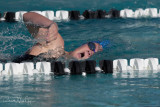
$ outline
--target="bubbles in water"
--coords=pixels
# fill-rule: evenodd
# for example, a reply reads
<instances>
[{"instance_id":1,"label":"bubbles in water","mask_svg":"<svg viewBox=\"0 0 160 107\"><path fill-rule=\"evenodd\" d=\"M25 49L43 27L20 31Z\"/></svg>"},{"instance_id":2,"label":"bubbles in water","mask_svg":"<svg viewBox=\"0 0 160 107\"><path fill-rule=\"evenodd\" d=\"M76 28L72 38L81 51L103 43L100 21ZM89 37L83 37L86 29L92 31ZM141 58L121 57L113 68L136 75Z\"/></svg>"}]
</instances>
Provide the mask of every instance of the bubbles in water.
<instances>
[{"instance_id":1,"label":"bubbles in water","mask_svg":"<svg viewBox=\"0 0 160 107\"><path fill-rule=\"evenodd\" d=\"M33 43L34 42L32 38L26 29L24 25L25 24L19 23L1 23L1 25L0 30L1 28L0 37L0 46L1 44L0 50L1 56L5 57L6 56L7 56L19 55L25 52Z\"/></svg>"}]
</instances>

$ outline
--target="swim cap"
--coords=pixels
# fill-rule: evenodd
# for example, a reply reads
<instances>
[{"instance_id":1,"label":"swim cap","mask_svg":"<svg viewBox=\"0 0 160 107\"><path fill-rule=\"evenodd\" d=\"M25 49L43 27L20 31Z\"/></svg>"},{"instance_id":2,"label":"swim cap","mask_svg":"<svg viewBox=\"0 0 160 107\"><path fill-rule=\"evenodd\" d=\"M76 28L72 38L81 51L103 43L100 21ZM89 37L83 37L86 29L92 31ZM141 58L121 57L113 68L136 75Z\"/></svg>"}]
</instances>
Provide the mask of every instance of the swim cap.
<instances>
[{"instance_id":1,"label":"swim cap","mask_svg":"<svg viewBox=\"0 0 160 107\"><path fill-rule=\"evenodd\" d=\"M107 46L111 43L110 42L109 40L105 40L103 41L95 41L93 42L97 43L101 45L103 49L109 47Z\"/></svg>"}]
</instances>

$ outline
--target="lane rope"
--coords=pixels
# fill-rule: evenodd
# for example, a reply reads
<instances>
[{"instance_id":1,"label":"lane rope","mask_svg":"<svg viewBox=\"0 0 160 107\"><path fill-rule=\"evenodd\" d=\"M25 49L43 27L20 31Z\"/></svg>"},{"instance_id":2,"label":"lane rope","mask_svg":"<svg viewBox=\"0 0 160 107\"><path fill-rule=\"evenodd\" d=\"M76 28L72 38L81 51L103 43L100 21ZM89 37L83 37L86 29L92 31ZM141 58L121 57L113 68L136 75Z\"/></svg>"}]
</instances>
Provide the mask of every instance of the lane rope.
<instances>
[{"instance_id":1,"label":"lane rope","mask_svg":"<svg viewBox=\"0 0 160 107\"><path fill-rule=\"evenodd\" d=\"M134 58L129 60L125 59L116 59L112 61L113 60L101 60L97 65L97 62L93 60L79 61L71 61L67 67L66 64L59 61L55 61L47 62L44 61L40 62L28 62L16 63L12 62L6 63L0 63L0 74L1 76L6 75L20 75L25 74L32 75L36 73L42 73L47 75L51 74L58 75L74 75L81 74L79 75L93 74L98 72L103 73L108 73L125 72L140 71L138 72L145 71L149 71L156 72L156 73L160 71L160 66L158 58L149 58L145 59L139 58ZM128 63L129 61L129 65ZM98 65L100 66L97 66Z\"/></svg>"},{"instance_id":2,"label":"lane rope","mask_svg":"<svg viewBox=\"0 0 160 107\"><path fill-rule=\"evenodd\" d=\"M94 10L85 10L81 15L79 11L72 10L74 11L61 10L55 11L55 12L51 10L43 11L31 11L29 12L34 12L42 15L46 17L51 20L56 21L67 21L71 20L88 19L97 19L114 18L136 18L134 19L143 18L159 18L160 16L160 10L159 12L157 8L147 8L145 9L139 8L134 11L131 9L125 9L121 10L111 9L110 11L106 12L106 10L98 10L92 11ZM23 14L27 13L29 11L19 11L17 12L6 12L2 15L1 13L0 16L0 21L13 22L23 22Z\"/></svg>"}]
</instances>

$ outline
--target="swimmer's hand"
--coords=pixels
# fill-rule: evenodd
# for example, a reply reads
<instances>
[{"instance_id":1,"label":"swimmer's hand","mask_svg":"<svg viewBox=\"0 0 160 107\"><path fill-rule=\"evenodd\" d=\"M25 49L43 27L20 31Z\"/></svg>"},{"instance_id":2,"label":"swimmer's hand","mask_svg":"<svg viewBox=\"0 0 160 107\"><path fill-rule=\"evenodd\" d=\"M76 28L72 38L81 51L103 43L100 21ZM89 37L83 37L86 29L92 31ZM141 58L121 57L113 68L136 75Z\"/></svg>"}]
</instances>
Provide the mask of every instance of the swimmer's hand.
<instances>
[{"instance_id":1,"label":"swimmer's hand","mask_svg":"<svg viewBox=\"0 0 160 107\"><path fill-rule=\"evenodd\" d=\"M58 36L58 28L56 24L57 23L53 23L48 27L50 28L42 28L44 27L40 28L39 27L39 31L36 37L34 38L37 39L37 41L41 44L45 44L43 45L50 43L52 41L56 40Z\"/></svg>"},{"instance_id":2,"label":"swimmer's hand","mask_svg":"<svg viewBox=\"0 0 160 107\"><path fill-rule=\"evenodd\" d=\"M48 43L57 39L58 35L58 28L56 24L57 23L52 23L49 28L47 33L46 40Z\"/></svg>"}]
</instances>

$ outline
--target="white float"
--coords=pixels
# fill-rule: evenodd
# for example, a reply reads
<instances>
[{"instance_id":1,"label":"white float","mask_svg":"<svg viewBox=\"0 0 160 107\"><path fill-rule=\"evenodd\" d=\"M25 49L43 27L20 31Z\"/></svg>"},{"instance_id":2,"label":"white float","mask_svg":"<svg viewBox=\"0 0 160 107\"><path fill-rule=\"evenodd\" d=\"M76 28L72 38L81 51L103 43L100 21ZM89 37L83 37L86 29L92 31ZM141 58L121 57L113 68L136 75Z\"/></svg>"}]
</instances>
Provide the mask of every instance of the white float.
<instances>
[{"instance_id":1,"label":"white float","mask_svg":"<svg viewBox=\"0 0 160 107\"><path fill-rule=\"evenodd\" d=\"M143 17L144 11L144 10L140 8L138 9L134 12L134 18L139 18Z\"/></svg>"},{"instance_id":2,"label":"white float","mask_svg":"<svg viewBox=\"0 0 160 107\"><path fill-rule=\"evenodd\" d=\"M133 70L144 70L144 59L138 58L133 58L135 59L130 59L130 66L131 66Z\"/></svg>"},{"instance_id":3,"label":"white float","mask_svg":"<svg viewBox=\"0 0 160 107\"><path fill-rule=\"evenodd\" d=\"M148 8L144 10L144 17L149 17L156 18L158 15L157 9L155 8Z\"/></svg>"},{"instance_id":4,"label":"white float","mask_svg":"<svg viewBox=\"0 0 160 107\"><path fill-rule=\"evenodd\" d=\"M42 15L42 12L40 11L31 11L29 12L34 12L38 14Z\"/></svg>"},{"instance_id":5,"label":"white float","mask_svg":"<svg viewBox=\"0 0 160 107\"><path fill-rule=\"evenodd\" d=\"M5 71L2 72L7 72L4 74L13 75L17 75L22 74L22 66L18 63L14 63L10 62L12 63L6 63L5 66Z\"/></svg>"},{"instance_id":6,"label":"white float","mask_svg":"<svg viewBox=\"0 0 160 107\"><path fill-rule=\"evenodd\" d=\"M149 58L145 59L145 69L148 70L158 70L158 67L159 63L158 58Z\"/></svg>"},{"instance_id":7,"label":"white float","mask_svg":"<svg viewBox=\"0 0 160 107\"><path fill-rule=\"evenodd\" d=\"M129 9L123 9L125 10L121 10L120 13L120 17L125 18L133 18L134 17L134 13L133 10Z\"/></svg>"},{"instance_id":8,"label":"white float","mask_svg":"<svg viewBox=\"0 0 160 107\"><path fill-rule=\"evenodd\" d=\"M3 69L3 65L4 64L0 63L0 73Z\"/></svg>"},{"instance_id":9,"label":"white float","mask_svg":"<svg viewBox=\"0 0 160 107\"><path fill-rule=\"evenodd\" d=\"M5 72L3 71L3 64L2 63L0 63L0 75L3 75L3 72ZM3 71L3 72L2 71Z\"/></svg>"},{"instance_id":10,"label":"white float","mask_svg":"<svg viewBox=\"0 0 160 107\"><path fill-rule=\"evenodd\" d=\"M61 11L56 11L56 19L61 20L69 20L69 12L68 11L60 10Z\"/></svg>"},{"instance_id":11,"label":"white float","mask_svg":"<svg viewBox=\"0 0 160 107\"><path fill-rule=\"evenodd\" d=\"M113 63L113 70L120 71L126 71L127 69L128 63L127 59L116 59L118 60L114 60Z\"/></svg>"},{"instance_id":12,"label":"white float","mask_svg":"<svg viewBox=\"0 0 160 107\"><path fill-rule=\"evenodd\" d=\"M23 20L23 16L26 12L27 14L27 11L19 11L15 13L15 20L18 21L22 22Z\"/></svg>"},{"instance_id":13,"label":"white float","mask_svg":"<svg viewBox=\"0 0 160 107\"><path fill-rule=\"evenodd\" d=\"M49 62L37 62L36 64L36 68L40 73L49 74L51 73L51 63Z\"/></svg>"},{"instance_id":14,"label":"white float","mask_svg":"<svg viewBox=\"0 0 160 107\"><path fill-rule=\"evenodd\" d=\"M46 17L51 20L55 19L54 18L54 11L42 11L42 15Z\"/></svg>"},{"instance_id":15,"label":"white float","mask_svg":"<svg viewBox=\"0 0 160 107\"><path fill-rule=\"evenodd\" d=\"M23 74L33 75L34 65L34 63L30 62L23 62L25 63L20 63L21 67L22 65L22 70Z\"/></svg>"}]
</instances>

